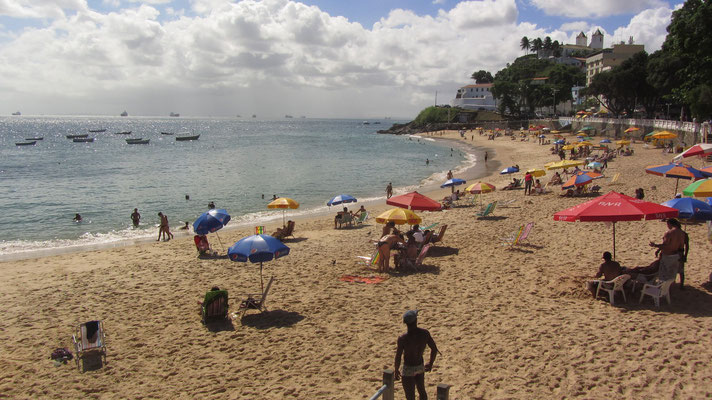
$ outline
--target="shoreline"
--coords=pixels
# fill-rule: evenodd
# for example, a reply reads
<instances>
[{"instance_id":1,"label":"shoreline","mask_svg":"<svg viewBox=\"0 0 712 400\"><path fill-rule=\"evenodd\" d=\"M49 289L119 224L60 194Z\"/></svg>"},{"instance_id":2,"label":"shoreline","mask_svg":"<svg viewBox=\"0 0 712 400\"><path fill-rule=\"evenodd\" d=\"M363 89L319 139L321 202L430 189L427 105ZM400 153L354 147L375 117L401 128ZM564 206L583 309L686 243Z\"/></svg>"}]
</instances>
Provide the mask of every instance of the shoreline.
<instances>
[{"instance_id":1,"label":"shoreline","mask_svg":"<svg viewBox=\"0 0 712 400\"><path fill-rule=\"evenodd\" d=\"M112 240L107 242L70 244L62 246L24 250L0 255L0 264L8 262L30 259L50 257L87 251L96 251L128 247L156 242L153 238L157 232L157 225L152 229L143 229L146 233L136 237ZM453 147L464 153L464 158L458 166L453 169L460 176L466 176L473 180L488 172L487 168L476 161L468 166L468 156L480 161L485 150L493 154L493 149L480 148L474 145L451 138L433 137L434 141L444 147L441 143L451 143ZM267 224L272 224L283 218L280 212L271 210L240 216L236 220L245 219L240 222L229 224L218 232L230 232L250 228L264 223L266 232L272 232L276 228L266 228ZM426 195L442 193L436 178L442 174L443 180L448 170L434 172L416 184L394 188L394 195L404 194L414 190ZM297 221L309 221L315 219L320 219L335 212L341 208L329 208L325 206L316 206L312 208L301 210L287 210L287 218ZM386 200L385 194L381 196L375 195L353 204L363 205L369 209ZM193 238L192 225L190 230L172 229L174 240L184 238ZM411 135L411 137L427 138L426 134ZM65 239L69 241L78 241L81 239ZM297 215L289 216L290 212ZM273 215L264 215L266 212Z\"/></svg>"}]
</instances>

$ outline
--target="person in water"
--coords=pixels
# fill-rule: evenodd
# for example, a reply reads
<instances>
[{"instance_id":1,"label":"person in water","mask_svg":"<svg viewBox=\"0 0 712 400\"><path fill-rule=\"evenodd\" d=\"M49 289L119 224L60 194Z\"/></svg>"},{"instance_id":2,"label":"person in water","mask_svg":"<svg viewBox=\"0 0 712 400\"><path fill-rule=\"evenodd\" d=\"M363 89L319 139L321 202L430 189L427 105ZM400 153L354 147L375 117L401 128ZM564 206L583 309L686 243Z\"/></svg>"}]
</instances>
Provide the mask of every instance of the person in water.
<instances>
[{"instance_id":1,"label":"person in water","mask_svg":"<svg viewBox=\"0 0 712 400\"><path fill-rule=\"evenodd\" d=\"M132 214L131 215L131 219L134 227L138 227L139 225L141 216L136 207L134 210Z\"/></svg>"},{"instance_id":2,"label":"person in water","mask_svg":"<svg viewBox=\"0 0 712 400\"><path fill-rule=\"evenodd\" d=\"M80 214L78 213L76 213L74 218L73 219L74 222L82 222L83 219L82 218Z\"/></svg>"}]
</instances>

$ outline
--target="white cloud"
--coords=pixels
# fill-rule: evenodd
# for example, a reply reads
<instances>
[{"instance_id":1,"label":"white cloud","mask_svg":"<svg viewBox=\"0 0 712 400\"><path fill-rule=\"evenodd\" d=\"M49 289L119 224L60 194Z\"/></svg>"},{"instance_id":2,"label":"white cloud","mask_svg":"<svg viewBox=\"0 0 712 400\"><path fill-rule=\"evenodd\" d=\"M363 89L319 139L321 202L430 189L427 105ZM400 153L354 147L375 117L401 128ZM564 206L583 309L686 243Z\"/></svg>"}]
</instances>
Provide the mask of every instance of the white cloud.
<instances>
[{"instance_id":1,"label":"white cloud","mask_svg":"<svg viewBox=\"0 0 712 400\"><path fill-rule=\"evenodd\" d=\"M0 0L0 16L6 16L14 18L62 18L65 10L74 11L81 11L87 9L86 1L82 0Z\"/></svg>"},{"instance_id":2,"label":"white cloud","mask_svg":"<svg viewBox=\"0 0 712 400\"><path fill-rule=\"evenodd\" d=\"M563 16L573 18L598 18L616 15L637 13L650 8L656 8L667 6L666 2L662 0L600 0L596 1L586 0L531 0L531 3L548 15Z\"/></svg>"},{"instance_id":3,"label":"white cloud","mask_svg":"<svg viewBox=\"0 0 712 400\"><path fill-rule=\"evenodd\" d=\"M575 22L570 22L562 24L559 29L563 31L570 32L575 31L577 34L581 32L587 33L586 32L590 31L590 23L583 21L573 21Z\"/></svg>"},{"instance_id":4,"label":"white cloud","mask_svg":"<svg viewBox=\"0 0 712 400\"><path fill-rule=\"evenodd\" d=\"M628 26L619 28L614 31L613 38L616 42L623 41L627 42L629 37L633 37L636 44L644 44L647 52L650 53L660 49L665 39L667 34L666 30L671 21L672 10L668 8L664 7L644 11L633 17Z\"/></svg>"},{"instance_id":5,"label":"white cloud","mask_svg":"<svg viewBox=\"0 0 712 400\"><path fill-rule=\"evenodd\" d=\"M174 0L127 0L128 2L133 3L139 3L153 5L167 4L172 2Z\"/></svg>"},{"instance_id":6,"label":"white cloud","mask_svg":"<svg viewBox=\"0 0 712 400\"><path fill-rule=\"evenodd\" d=\"M438 4L443 4L447 1L445 0L433 0L432 3L433 4L440 5Z\"/></svg>"}]
</instances>

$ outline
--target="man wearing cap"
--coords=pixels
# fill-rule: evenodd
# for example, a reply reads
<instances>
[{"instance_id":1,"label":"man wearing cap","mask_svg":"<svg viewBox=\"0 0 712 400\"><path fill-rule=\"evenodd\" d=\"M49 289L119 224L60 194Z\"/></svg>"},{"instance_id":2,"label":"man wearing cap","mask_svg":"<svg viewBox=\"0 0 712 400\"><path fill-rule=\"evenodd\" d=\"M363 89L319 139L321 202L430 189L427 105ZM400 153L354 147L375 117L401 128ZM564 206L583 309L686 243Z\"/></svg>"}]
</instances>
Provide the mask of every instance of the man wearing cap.
<instances>
[{"instance_id":1,"label":"man wearing cap","mask_svg":"<svg viewBox=\"0 0 712 400\"><path fill-rule=\"evenodd\" d=\"M679 269L680 255L680 249L683 249L685 245L685 235L678 220L674 218L669 218L667 222L668 231L664 234L662 243L658 244L650 241L649 246L659 248L661 251L659 267L659 279L664 281L666 280L675 279Z\"/></svg>"},{"instance_id":2,"label":"man wearing cap","mask_svg":"<svg viewBox=\"0 0 712 400\"><path fill-rule=\"evenodd\" d=\"M399 337L397 341L397 351L395 361L395 380L402 378L402 384L405 394L407 400L415 400L415 388L417 387L420 400L427 400L427 394L425 388L424 377L424 373L431 371L434 362L438 351L435 343L428 330L417 327L417 311L410 310L403 314L403 321L407 326L407 332ZM431 349L429 362L424 364L423 355L426 345ZM401 355L404 363L402 372L400 371Z\"/></svg>"}]
</instances>

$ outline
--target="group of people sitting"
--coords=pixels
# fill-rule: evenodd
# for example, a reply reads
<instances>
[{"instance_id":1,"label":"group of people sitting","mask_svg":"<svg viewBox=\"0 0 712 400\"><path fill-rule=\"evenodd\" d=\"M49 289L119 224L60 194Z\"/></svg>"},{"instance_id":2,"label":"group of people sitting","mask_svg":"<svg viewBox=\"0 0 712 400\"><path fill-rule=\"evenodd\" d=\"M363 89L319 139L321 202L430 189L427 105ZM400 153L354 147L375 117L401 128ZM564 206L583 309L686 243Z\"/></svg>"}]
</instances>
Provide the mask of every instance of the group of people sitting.
<instances>
[{"instance_id":1,"label":"group of people sitting","mask_svg":"<svg viewBox=\"0 0 712 400\"><path fill-rule=\"evenodd\" d=\"M394 264L396 270L414 266L416 262L421 247L426 244L426 238L431 237L431 231L427 230L423 231L417 224L412 226L410 230L404 233L400 232L395 226L395 222L388 222L383 228L381 237L377 243L378 259L378 272L388 272L390 268L390 260L392 249L397 251L394 255Z\"/></svg>"},{"instance_id":2,"label":"group of people sitting","mask_svg":"<svg viewBox=\"0 0 712 400\"><path fill-rule=\"evenodd\" d=\"M362 214L367 213L365 208L362 204L359 209L355 212L349 211L347 207L343 207L343 210L338 212L337 213L334 218L334 229L340 228L343 224L352 223L354 219L360 218Z\"/></svg>"}]
</instances>

